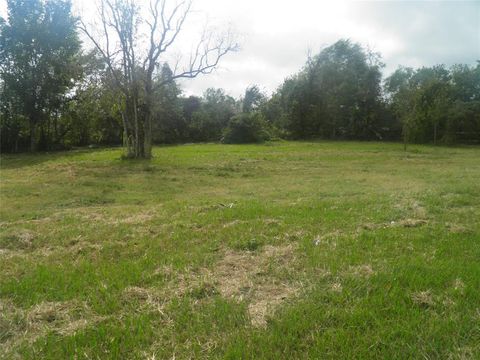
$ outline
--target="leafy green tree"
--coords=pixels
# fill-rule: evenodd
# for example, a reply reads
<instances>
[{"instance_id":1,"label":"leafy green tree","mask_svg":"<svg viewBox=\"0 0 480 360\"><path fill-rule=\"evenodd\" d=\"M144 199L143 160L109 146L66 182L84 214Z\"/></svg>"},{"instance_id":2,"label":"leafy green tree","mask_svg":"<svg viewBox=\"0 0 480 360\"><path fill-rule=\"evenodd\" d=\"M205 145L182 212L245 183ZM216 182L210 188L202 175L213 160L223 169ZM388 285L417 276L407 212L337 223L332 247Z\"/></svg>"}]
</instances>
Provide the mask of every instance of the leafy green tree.
<instances>
[{"instance_id":1,"label":"leafy green tree","mask_svg":"<svg viewBox=\"0 0 480 360\"><path fill-rule=\"evenodd\" d=\"M378 138L378 129L381 119L377 116L378 110L382 105L381 98L381 69L383 65L378 54L373 53L347 40L340 40L309 59L300 73L286 80L278 91L283 114L279 119L285 124L293 137L300 138L312 137L365 139Z\"/></svg>"},{"instance_id":2,"label":"leafy green tree","mask_svg":"<svg viewBox=\"0 0 480 360\"><path fill-rule=\"evenodd\" d=\"M154 97L153 120L153 139L154 143L179 143L187 140L188 134L188 126L183 114L182 103L180 99L181 90L177 84L173 82L166 82L161 86L158 87ZM161 79L169 79L172 75L172 70L165 64L162 70Z\"/></svg>"},{"instance_id":3,"label":"leafy green tree","mask_svg":"<svg viewBox=\"0 0 480 360\"><path fill-rule=\"evenodd\" d=\"M242 101L242 111L246 113L250 113L262 105L266 100L266 96L261 92L260 88L256 85L252 85L246 89L244 97Z\"/></svg>"},{"instance_id":4,"label":"leafy green tree","mask_svg":"<svg viewBox=\"0 0 480 360\"><path fill-rule=\"evenodd\" d=\"M243 113L232 117L227 128L225 129L222 141L229 144L254 143L262 142L270 139L271 136L267 130L267 125L265 120L260 112L251 112L247 113Z\"/></svg>"},{"instance_id":5,"label":"leafy green tree","mask_svg":"<svg viewBox=\"0 0 480 360\"><path fill-rule=\"evenodd\" d=\"M203 95L200 109L192 114L192 121L189 126L190 138L194 141L219 141L222 137L223 130L227 127L232 116L238 113L236 100L232 97L226 94L223 89L208 88Z\"/></svg>"},{"instance_id":6,"label":"leafy green tree","mask_svg":"<svg viewBox=\"0 0 480 360\"><path fill-rule=\"evenodd\" d=\"M475 67L464 65L456 65L451 68L451 79L452 84L451 93L453 100L448 116L444 141L448 143L454 143L459 141L480 143L480 60Z\"/></svg>"},{"instance_id":7,"label":"leafy green tree","mask_svg":"<svg viewBox=\"0 0 480 360\"><path fill-rule=\"evenodd\" d=\"M50 117L65 99L67 92L75 85L75 81L81 77L81 68L78 61L78 56L80 49L80 43L76 31L76 25L77 19L71 15L71 2L67 0L7 0L8 20L3 19L0 29L0 59L1 75L10 103L19 103L14 106L19 112L16 117L21 116L28 120L31 152L37 148L39 137L48 138L50 134ZM41 128L41 135L36 131Z\"/></svg>"},{"instance_id":8,"label":"leafy green tree","mask_svg":"<svg viewBox=\"0 0 480 360\"><path fill-rule=\"evenodd\" d=\"M402 125L402 134L404 145L404 149L406 150L408 142L411 141L411 129L414 127L415 117L413 110L415 107L415 94L411 90L412 87L411 82L415 71L411 68L400 67L389 77L385 81L385 89L391 109Z\"/></svg>"},{"instance_id":9,"label":"leafy green tree","mask_svg":"<svg viewBox=\"0 0 480 360\"><path fill-rule=\"evenodd\" d=\"M400 68L385 80L385 90L390 107L397 118L402 122L405 146L408 141L418 142L449 143L457 142L459 138L480 140L480 129L478 125L478 109L480 109L480 78L479 67L470 67L466 65L455 65L450 70L441 65L430 67L425 67L415 70L408 68Z\"/></svg>"}]
</instances>

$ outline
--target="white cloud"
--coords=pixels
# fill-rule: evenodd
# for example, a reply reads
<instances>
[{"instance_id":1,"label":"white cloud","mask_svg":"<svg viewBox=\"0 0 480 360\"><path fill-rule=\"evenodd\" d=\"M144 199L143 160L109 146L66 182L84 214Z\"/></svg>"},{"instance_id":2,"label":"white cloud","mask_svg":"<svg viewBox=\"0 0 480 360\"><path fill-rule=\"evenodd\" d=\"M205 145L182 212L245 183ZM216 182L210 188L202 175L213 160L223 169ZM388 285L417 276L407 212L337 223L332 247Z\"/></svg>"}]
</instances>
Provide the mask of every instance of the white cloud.
<instances>
[{"instance_id":1,"label":"white cloud","mask_svg":"<svg viewBox=\"0 0 480 360\"><path fill-rule=\"evenodd\" d=\"M206 18L212 23L223 27L230 25L236 29L242 40L242 50L225 58L217 72L202 78L181 82L186 93L200 94L208 87L221 87L233 95L240 95L247 85L255 83L270 92L282 83L284 78L298 71L305 62L308 49L315 52L341 38L348 38L368 46L383 55L387 74L401 64L409 66L428 66L438 63L449 65L459 62L472 64L480 58L480 1L352 1L280 0L196 0L189 24L179 39L178 50L188 52ZM94 0L73 0L76 5L92 12ZM0 13L2 1L4 6L6 0L0 0Z\"/></svg>"}]
</instances>

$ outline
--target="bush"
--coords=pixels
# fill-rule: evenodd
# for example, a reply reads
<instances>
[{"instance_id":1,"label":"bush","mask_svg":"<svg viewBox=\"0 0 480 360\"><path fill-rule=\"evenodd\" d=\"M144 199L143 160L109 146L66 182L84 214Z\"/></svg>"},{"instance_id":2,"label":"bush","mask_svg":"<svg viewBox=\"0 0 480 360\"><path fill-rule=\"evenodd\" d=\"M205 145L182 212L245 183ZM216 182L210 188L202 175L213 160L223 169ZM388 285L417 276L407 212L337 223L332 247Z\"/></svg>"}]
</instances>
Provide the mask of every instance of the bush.
<instances>
[{"instance_id":1,"label":"bush","mask_svg":"<svg viewBox=\"0 0 480 360\"><path fill-rule=\"evenodd\" d=\"M242 113L231 118L227 128L224 131L222 142L230 144L253 143L263 142L271 138L269 131L267 129L267 124L261 113Z\"/></svg>"}]
</instances>

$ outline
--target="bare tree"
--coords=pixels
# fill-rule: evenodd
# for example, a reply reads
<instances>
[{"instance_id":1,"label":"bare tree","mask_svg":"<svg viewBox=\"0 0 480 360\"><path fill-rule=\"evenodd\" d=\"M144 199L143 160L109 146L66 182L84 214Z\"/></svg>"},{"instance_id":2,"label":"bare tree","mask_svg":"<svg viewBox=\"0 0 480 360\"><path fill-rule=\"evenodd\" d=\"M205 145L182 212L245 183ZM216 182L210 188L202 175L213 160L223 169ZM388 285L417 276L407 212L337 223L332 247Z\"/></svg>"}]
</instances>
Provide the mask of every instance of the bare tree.
<instances>
[{"instance_id":1,"label":"bare tree","mask_svg":"<svg viewBox=\"0 0 480 360\"><path fill-rule=\"evenodd\" d=\"M203 31L186 64L182 66L179 59L175 64L173 70L167 78L158 76L162 65L166 63L164 56L172 47L182 30L192 7L192 0L185 0L174 3L167 0L149 0L148 9L142 9L135 0L98 0L99 23L95 26L88 26L80 20L80 28L92 42L104 59L116 87L121 90L124 98L120 99L124 132L124 145L127 150L127 156L134 158L150 158L152 145L152 127L154 94L157 88L181 78L194 78L202 74L210 74L218 65L220 60L228 53L237 50L238 46L230 32L216 37L211 32ZM94 33L95 29L99 32L97 37Z\"/></svg>"}]
</instances>

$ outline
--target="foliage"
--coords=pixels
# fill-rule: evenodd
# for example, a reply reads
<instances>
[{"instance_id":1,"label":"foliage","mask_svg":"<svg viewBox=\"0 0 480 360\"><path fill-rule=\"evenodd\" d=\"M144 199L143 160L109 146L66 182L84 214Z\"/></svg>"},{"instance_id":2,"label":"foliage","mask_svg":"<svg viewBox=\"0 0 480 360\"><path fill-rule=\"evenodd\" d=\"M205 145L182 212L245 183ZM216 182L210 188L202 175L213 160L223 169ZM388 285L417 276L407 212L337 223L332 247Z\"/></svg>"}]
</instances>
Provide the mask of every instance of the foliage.
<instances>
[{"instance_id":1,"label":"foliage","mask_svg":"<svg viewBox=\"0 0 480 360\"><path fill-rule=\"evenodd\" d=\"M153 96L154 100L153 110L153 126L152 133L154 143L159 143L168 144L185 142L188 138L188 125L184 118L181 100L180 101L181 90L175 82L165 82L165 84L159 87ZM160 79L167 79L172 76L171 71L168 65L164 65Z\"/></svg>"},{"instance_id":2,"label":"foliage","mask_svg":"<svg viewBox=\"0 0 480 360\"><path fill-rule=\"evenodd\" d=\"M257 85L252 85L246 89L244 97L242 101L242 111L245 113L249 113L255 110L262 105L266 101L266 97L261 91Z\"/></svg>"},{"instance_id":3,"label":"foliage","mask_svg":"<svg viewBox=\"0 0 480 360\"><path fill-rule=\"evenodd\" d=\"M237 104L234 98L226 94L223 89L218 89L208 88L205 92L199 109L192 114L191 122L189 124L189 128L191 139L194 141L199 141L203 142L208 141L220 141L223 131L227 126L232 116L237 113Z\"/></svg>"},{"instance_id":4,"label":"foliage","mask_svg":"<svg viewBox=\"0 0 480 360\"><path fill-rule=\"evenodd\" d=\"M223 138L223 142L230 144L253 143L263 142L270 139L270 135L268 131L266 122L262 114L258 112L252 113L243 113L232 117L227 127L224 132Z\"/></svg>"},{"instance_id":5,"label":"foliage","mask_svg":"<svg viewBox=\"0 0 480 360\"><path fill-rule=\"evenodd\" d=\"M273 122L278 122L280 127L286 127L294 138L322 137L327 138L369 139L380 138L379 129L381 125L381 120L378 115L378 110L382 107L380 82L382 65L378 55L370 52L358 45L346 40L341 40L316 55L309 58L303 70L285 81L271 101L275 101L278 110L274 111L276 118L269 118Z\"/></svg>"},{"instance_id":6,"label":"foliage","mask_svg":"<svg viewBox=\"0 0 480 360\"><path fill-rule=\"evenodd\" d=\"M9 18L0 20L0 138L2 152L16 152L28 149L50 150L90 145L126 145L133 155L148 157L149 143L164 144L199 142L258 142L272 137L300 139L319 138L329 139L388 140L422 143L447 144L480 142L480 63L475 66L462 65L425 67L418 69L401 67L382 82L382 64L380 55L348 40L340 40L313 56L309 56L305 65L299 72L291 76L270 96L266 96L257 84L249 86L241 97L235 99L222 89L210 88L201 96L184 96L175 78L202 73L199 67L177 75L166 62L150 62L146 70L138 64L129 70L121 69L122 59L118 52L108 58L100 45L94 52L82 53L75 27L77 20L70 14L70 1L52 0L12 1L8 2ZM123 7L108 10L126 17L124 25L138 31L132 17L142 17L131 0L114 0ZM225 42L227 52L236 50ZM104 7L114 3L100 0Z\"/></svg>"},{"instance_id":7,"label":"foliage","mask_svg":"<svg viewBox=\"0 0 480 360\"><path fill-rule=\"evenodd\" d=\"M393 112L402 124L405 143L411 141L420 143L431 142L435 144L441 142L450 144L460 141L480 141L480 131L478 110L480 106L480 62L475 68L464 65L457 65L449 69L442 66L436 66L429 68L422 68L415 70L407 68L400 68L385 80L385 89L388 96L388 103Z\"/></svg>"},{"instance_id":8,"label":"foliage","mask_svg":"<svg viewBox=\"0 0 480 360\"><path fill-rule=\"evenodd\" d=\"M16 144L23 133L21 123L26 120L29 126L30 146L31 150L35 150L40 142L44 149L49 147L51 141L57 142L62 138L58 130L58 111L65 100L69 91L82 74L78 59L80 44L76 31L76 19L71 15L71 1L53 0L48 1L36 0L8 0L8 21L2 21L0 28L0 58L1 76L4 89L2 93L3 110L2 132ZM13 143L7 143L8 147Z\"/></svg>"}]
</instances>

